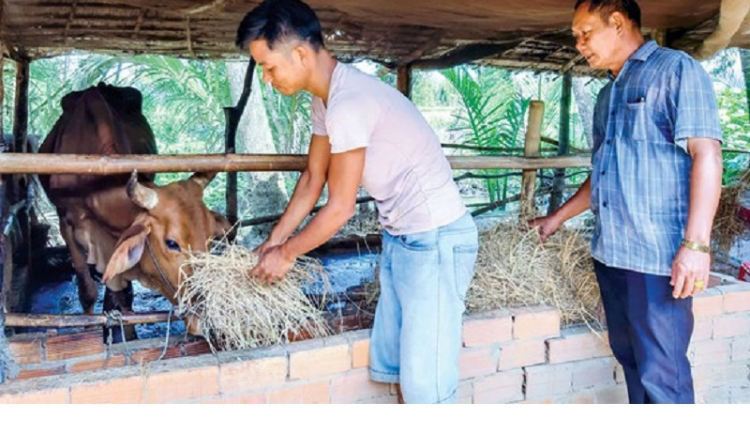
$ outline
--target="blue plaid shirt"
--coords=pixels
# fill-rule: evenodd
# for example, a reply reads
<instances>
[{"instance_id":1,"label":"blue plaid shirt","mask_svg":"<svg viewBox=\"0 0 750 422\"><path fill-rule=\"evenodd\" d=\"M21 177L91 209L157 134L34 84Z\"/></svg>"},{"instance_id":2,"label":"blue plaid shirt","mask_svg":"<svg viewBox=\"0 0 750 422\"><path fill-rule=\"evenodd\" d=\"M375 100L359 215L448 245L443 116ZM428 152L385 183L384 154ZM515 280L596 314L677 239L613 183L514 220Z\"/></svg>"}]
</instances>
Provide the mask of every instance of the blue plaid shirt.
<instances>
[{"instance_id":1,"label":"blue plaid shirt","mask_svg":"<svg viewBox=\"0 0 750 422\"><path fill-rule=\"evenodd\" d=\"M617 77L610 76L610 81L599 93L594 113L591 189L591 208L595 216L595 229L592 241L592 256L605 265L655 275L670 275L673 259L684 235L688 214L692 160L687 151L687 139L697 137L721 139L718 109L711 81L699 63L682 52L660 47L653 41L648 41L632 54Z\"/></svg>"}]
</instances>

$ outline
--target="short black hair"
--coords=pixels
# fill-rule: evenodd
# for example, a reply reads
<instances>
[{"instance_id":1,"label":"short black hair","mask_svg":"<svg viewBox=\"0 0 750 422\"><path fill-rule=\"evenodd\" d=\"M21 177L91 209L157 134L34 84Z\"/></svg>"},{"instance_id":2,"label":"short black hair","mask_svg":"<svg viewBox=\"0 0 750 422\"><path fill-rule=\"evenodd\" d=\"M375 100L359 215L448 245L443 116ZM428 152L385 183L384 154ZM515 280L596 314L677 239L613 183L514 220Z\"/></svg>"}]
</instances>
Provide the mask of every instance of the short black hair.
<instances>
[{"instance_id":1,"label":"short black hair","mask_svg":"<svg viewBox=\"0 0 750 422\"><path fill-rule=\"evenodd\" d=\"M291 37L307 42L317 51L324 45L320 21L311 7L299 0L265 0L245 15L237 30L236 46L246 52L249 42L261 39L265 39L270 49L274 48L275 43Z\"/></svg>"},{"instance_id":2,"label":"short black hair","mask_svg":"<svg viewBox=\"0 0 750 422\"><path fill-rule=\"evenodd\" d=\"M636 24L637 28L641 28L641 11L639 5L633 0L577 0L574 10L587 3L589 12L599 11L600 17L606 22L614 12L619 12Z\"/></svg>"}]
</instances>

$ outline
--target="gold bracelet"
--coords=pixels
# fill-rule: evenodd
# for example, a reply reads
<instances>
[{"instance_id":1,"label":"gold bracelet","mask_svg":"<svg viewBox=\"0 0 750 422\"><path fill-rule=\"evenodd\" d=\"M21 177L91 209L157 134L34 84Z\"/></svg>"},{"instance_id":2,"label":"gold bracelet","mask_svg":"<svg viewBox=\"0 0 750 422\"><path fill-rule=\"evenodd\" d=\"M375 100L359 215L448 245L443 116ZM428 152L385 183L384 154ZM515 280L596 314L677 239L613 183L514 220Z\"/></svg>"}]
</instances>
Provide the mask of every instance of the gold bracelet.
<instances>
[{"instance_id":1,"label":"gold bracelet","mask_svg":"<svg viewBox=\"0 0 750 422\"><path fill-rule=\"evenodd\" d=\"M688 249L692 250L709 254L710 252L710 247L696 242L690 241L685 239L681 242L681 246L682 246Z\"/></svg>"}]
</instances>

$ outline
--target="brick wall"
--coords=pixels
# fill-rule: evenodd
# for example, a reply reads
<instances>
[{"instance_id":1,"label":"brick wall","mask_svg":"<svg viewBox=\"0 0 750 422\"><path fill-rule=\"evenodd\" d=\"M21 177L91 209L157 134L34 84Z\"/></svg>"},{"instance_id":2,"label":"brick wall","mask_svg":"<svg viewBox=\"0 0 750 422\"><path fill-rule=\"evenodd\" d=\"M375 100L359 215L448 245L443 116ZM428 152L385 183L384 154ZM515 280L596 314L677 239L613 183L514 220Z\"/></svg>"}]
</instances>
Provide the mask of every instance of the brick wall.
<instances>
[{"instance_id":1,"label":"brick wall","mask_svg":"<svg viewBox=\"0 0 750 422\"><path fill-rule=\"evenodd\" d=\"M23 370L19 378L0 385L0 403L396 403L395 392L391 386L370 382L367 373L369 330L358 330L326 338L296 342L288 345L211 355L205 342L187 342L173 338L162 361L163 342L158 340L139 341L107 348L101 344L101 330L65 335L45 334L21 335L10 338L12 352ZM464 321L463 347L460 359L461 379L458 394L460 403L625 403L627 399L622 370L609 351L606 332L593 332L584 327L561 329L558 311L548 307L489 312L467 316ZM696 327L688 355L694 367L696 398L699 403L750 403L750 283L733 282L709 289L694 300Z\"/></svg>"}]
</instances>

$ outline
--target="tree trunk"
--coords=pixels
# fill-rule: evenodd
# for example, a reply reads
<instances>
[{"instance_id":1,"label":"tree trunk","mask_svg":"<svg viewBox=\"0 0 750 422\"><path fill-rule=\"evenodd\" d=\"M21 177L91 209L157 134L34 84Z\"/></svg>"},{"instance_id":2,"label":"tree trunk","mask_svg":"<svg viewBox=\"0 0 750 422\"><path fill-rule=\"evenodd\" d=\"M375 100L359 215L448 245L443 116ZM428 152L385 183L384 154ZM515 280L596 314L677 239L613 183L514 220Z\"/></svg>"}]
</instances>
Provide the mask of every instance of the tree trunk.
<instances>
[{"instance_id":1,"label":"tree trunk","mask_svg":"<svg viewBox=\"0 0 750 422\"><path fill-rule=\"evenodd\" d=\"M258 172L256 173L241 173L239 179L240 188L238 195L240 219L253 218L274 214L283 211L289 199L285 190L281 174L277 172ZM237 131L236 146L238 153L272 154L277 153L272 138L261 90L260 75L256 75L253 79L252 91ZM237 102L242 92L246 70L248 65L247 61L227 62L227 72L230 84L231 99L233 104ZM253 235L262 237L266 236L272 226L266 225L255 227Z\"/></svg>"},{"instance_id":2,"label":"tree trunk","mask_svg":"<svg viewBox=\"0 0 750 422\"><path fill-rule=\"evenodd\" d=\"M573 78L573 91L579 115L581 118L585 136L586 143L589 150L593 147L593 129L594 99L591 94L589 88L585 85L585 81L580 78Z\"/></svg>"}]
</instances>

